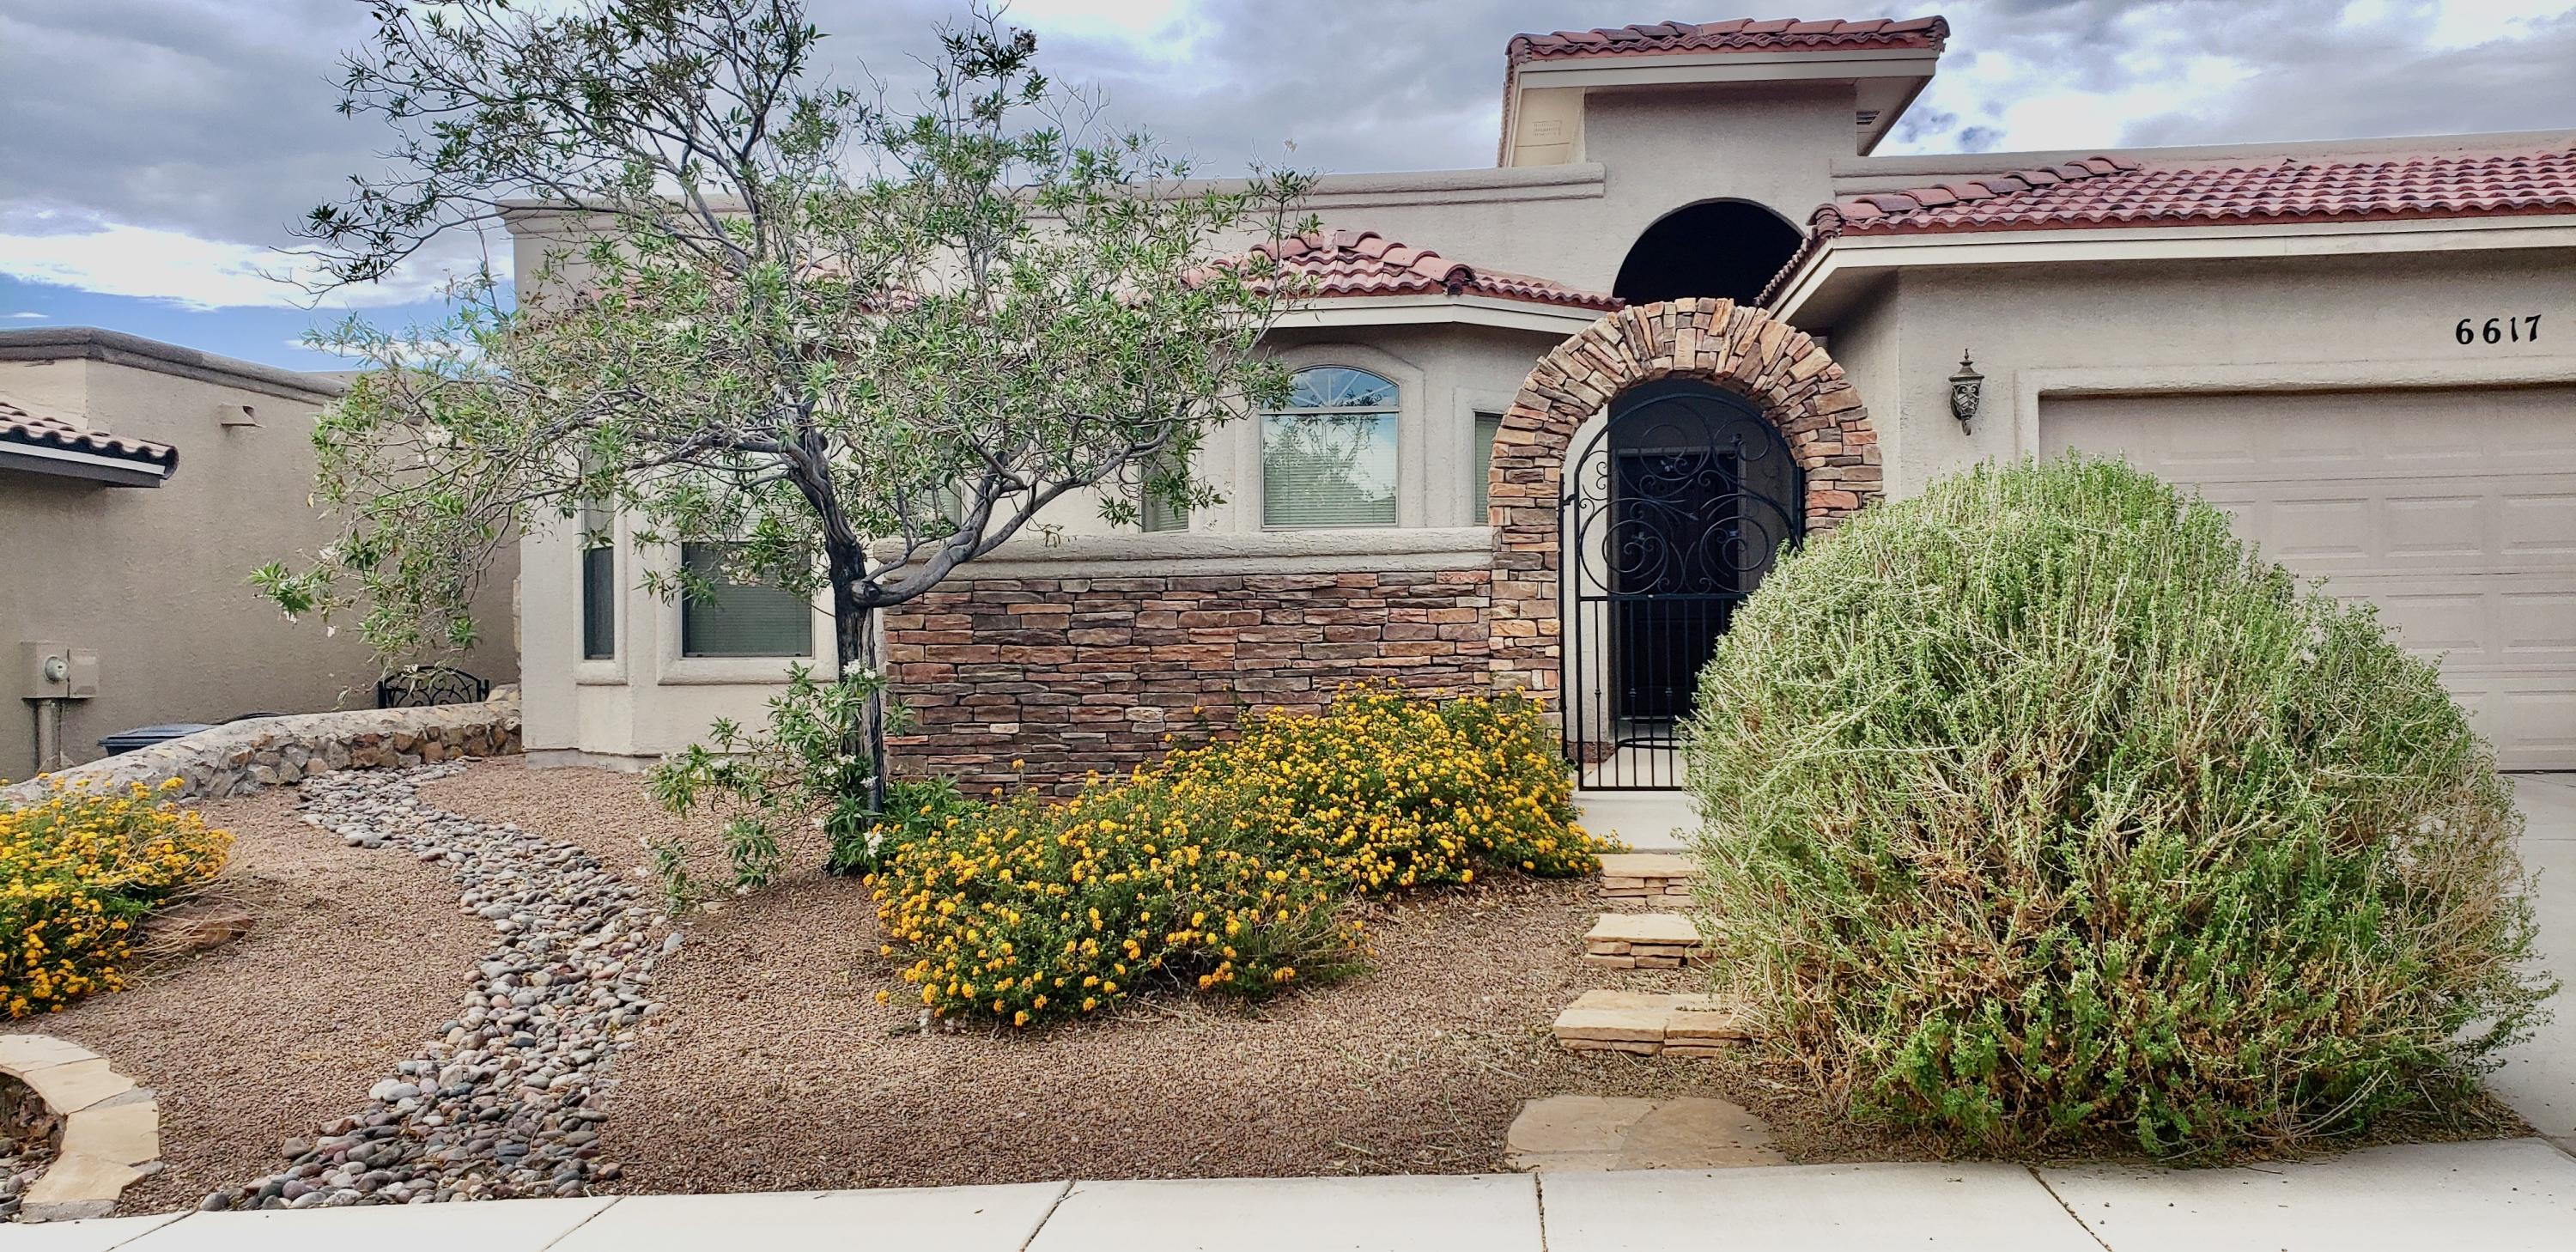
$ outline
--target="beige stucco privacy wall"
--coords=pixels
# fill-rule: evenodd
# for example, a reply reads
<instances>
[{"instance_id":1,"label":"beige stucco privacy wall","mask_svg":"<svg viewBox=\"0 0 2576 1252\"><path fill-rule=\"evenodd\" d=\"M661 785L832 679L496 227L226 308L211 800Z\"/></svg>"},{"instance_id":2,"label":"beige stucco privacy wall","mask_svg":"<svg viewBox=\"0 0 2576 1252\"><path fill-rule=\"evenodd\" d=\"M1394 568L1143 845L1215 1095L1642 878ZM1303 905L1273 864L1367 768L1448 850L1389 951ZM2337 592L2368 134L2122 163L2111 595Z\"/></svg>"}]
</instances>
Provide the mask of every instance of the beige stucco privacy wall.
<instances>
[{"instance_id":1,"label":"beige stucco privacy wall","mask_svg":"<svg viewBox=\"0 0 2576 1252\"><path fill-rule=\"evenodd\" d=\"M0 397L33 414L175 447L179 468L158 487L118 487L0 468L0 661L12 666L0 703L0 778L24 778L34 771L35 718L16 674L20 641L53 641L98 653L99 695L66 703L64 739L69 761L95 759L100 736L158 722L215 722L253 712L301 713L372 705L378 667L354 631L286 621L248 585L252 568L317 550L337 532L336 520L313 509L312 420L342 389L338 382L109 332L75 328L0 332ZM517 564L516 548L504 548L475 608L486 641L459 662L478 676L504 683L517 677L510 597Z\"/></svg>"}]
</instances>

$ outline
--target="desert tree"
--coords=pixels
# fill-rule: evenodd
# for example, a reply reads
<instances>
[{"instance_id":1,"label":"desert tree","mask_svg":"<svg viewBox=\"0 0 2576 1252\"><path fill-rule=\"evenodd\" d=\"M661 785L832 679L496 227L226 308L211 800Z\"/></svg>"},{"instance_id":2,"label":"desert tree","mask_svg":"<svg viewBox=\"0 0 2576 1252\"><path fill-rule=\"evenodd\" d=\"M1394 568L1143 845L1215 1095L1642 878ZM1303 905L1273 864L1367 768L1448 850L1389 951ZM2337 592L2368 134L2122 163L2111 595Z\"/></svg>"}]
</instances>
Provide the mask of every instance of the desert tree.
<instances>
[{"instance_id":1,"label":"desert tree","mask_svg":"<svg viewBox=\"0 0 2576 1252\"><path fill-rule=\"evenodd\" d=\"M1035 68L1036 39L979 7L946 28L909 103L828 81L801 0L373 1L373 38L347 57L342 112L381 119L393 135L384 174L360 177L299 227L331 283L376 281L444 239L512 223L522 248L515 285L484 271L463 283L441 325L390 330L352 320L323 338L368 368L318 423L318 498L345 517L345 532L319 553L254 576L289 615L347 616L388 660L470 645L469 601L482 568L519 530L622 515L633 547L728 543L728 576L829 598L838 670L804 691L839 740L803 760L842 824L882 804L885 714L875 615L1042 522L1041 512L1069 495L1129 524L1149 497L1183 509L1216 499L1188 462L1208 426L1285 394L1285 373L1256 347L1295 295L1247 245L1286 235L1303 177L1267 171L1231 184L1186 183L1187 166L1140 132L1108 130L1089 96L1057 87ZM646 575L658 595L703 594L701 572Z\"/></svg>"}]
</instances>

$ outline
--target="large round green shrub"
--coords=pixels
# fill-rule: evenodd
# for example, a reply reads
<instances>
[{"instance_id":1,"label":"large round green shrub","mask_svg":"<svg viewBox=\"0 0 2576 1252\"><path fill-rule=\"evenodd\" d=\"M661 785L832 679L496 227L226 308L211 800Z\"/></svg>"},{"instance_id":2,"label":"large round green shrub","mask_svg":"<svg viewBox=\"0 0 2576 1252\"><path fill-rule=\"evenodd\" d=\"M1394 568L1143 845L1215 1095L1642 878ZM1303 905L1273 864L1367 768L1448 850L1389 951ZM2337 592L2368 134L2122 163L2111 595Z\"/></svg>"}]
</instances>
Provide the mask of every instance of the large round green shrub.
<instances>
[{"instance_id":1,"label":"large round green shrub","mask_svg":"<svg viewBox=\"0 0 2576 1252\"><path fill-rule=\"evenodd\" d=\"M1685 752L1707 825L1697 850L1721 977L1749 998L1780 1043L1853 1115L1942 1128L1993 1149L2076 1131L2118 1131L2163 1154L2344 1132L2392 1110L2455 1096L2532 1024L2551 985L2526 965L2534 930L2510 789L2429 663L2404 653L2369 612L2306 588L2235 539L2223 513L2124 463L2071 459L1961 474L1910 500L1881 504L1779 564L1735 619L1703 676Z\"/></svg>"}]
</instances>

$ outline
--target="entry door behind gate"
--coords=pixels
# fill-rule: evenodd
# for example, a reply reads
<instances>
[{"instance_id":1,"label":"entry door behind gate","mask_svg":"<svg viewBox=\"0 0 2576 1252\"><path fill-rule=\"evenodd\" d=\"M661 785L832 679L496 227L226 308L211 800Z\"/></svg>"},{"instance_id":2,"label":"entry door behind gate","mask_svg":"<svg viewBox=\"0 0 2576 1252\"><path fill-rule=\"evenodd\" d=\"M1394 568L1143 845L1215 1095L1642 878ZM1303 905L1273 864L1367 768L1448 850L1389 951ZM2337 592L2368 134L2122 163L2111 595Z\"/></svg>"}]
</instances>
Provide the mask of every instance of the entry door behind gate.
<instances>
[{"instance_id":1,"label":"entry door behind gate","mask_svg":"<svg viewBox=\"0 0 2576 1252\"><path fill-rule=\"evenodd\" d=\"M1803 532L1801 476L1777 430L1748 401L1702 382L1669 380L1630 390L1614 400L1606 423L1569 465L1566 478L1565 733L1568 753L1592 788L1661 788L1681 785L1675 730L1690 708L1699 675L1738 604L1751 593L1784 544L1796 542Z\"/></svg>"}]
</instances>

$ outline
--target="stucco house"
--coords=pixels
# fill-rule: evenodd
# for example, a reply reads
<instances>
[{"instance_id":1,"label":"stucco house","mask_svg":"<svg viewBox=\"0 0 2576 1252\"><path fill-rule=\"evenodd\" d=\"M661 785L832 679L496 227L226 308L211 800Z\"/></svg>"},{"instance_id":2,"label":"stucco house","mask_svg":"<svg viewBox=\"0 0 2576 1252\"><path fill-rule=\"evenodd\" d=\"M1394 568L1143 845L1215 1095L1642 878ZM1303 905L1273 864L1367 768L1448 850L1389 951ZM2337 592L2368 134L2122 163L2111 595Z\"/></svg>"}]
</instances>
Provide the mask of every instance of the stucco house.
<instances>
[{"instance_id":1,"label":"stucco house","mask_svg":"<svg viewBox=\"0 0 2576 1252\"><path fill-rule=\"evenodd\" d=\"M309 504L314 482L313 420L345 387L334 377L271 367L107 330L65 327L0 331L0 650L10 683L0 727L0 778L25 779L39 769L39 734L59 742L60 765L99 757L99 737L151 723L217 723L246 714L373 706L379 667L353 631L327 635L320 623L289 623L249 585L250 570L330 543L338 524ZM518 666L509 630L515 552L488 574L476 615L487 640L456 663L487 680L512 681ZM44 682L42 652L76 652L96 667L57 685Z\"/></svg>"},{"instance_id":2,"label":"stucco house","mask_svg":"<svg viewBox=\"0 0 2576 1252\"><path fill-rule=\"evenodd\" d=\"M1315 704L1358 677L1439 690L1530 688L1561 704L1568 751L1593 787L1664 787L1678 782L1668 743L1696 670L1781 541L1821 536L1864 504L1977 462L2080 450L2123 455L2205 492L2274 558L2378 606L2445 674L2512 768L2576 768L2576 131L2111 151L1871 156L1935 71L1951 34L1943 19L1662 24L1515 37L1505 51L1503 131L1494 169L1325 176L1309 202L1327 229L1280 249L1318 294L1271 342L1300 375L1292 410L1229 423L1200 452L1225 504L1118 534L1081 506L1062 510L1060 540L1015 542L885 619L887 654L923 732L902 742L901 765L985 783L1056 783L1138 762L1255 706ZM535 761L639 764L698 737L713 716L749 719L828 626L820 609L744 596L728 618L648 595L626 550L582 550L571 527L525 539L526 742ZM521 218L524 280L549 224Z\"/></svg>"}]
</instances>

